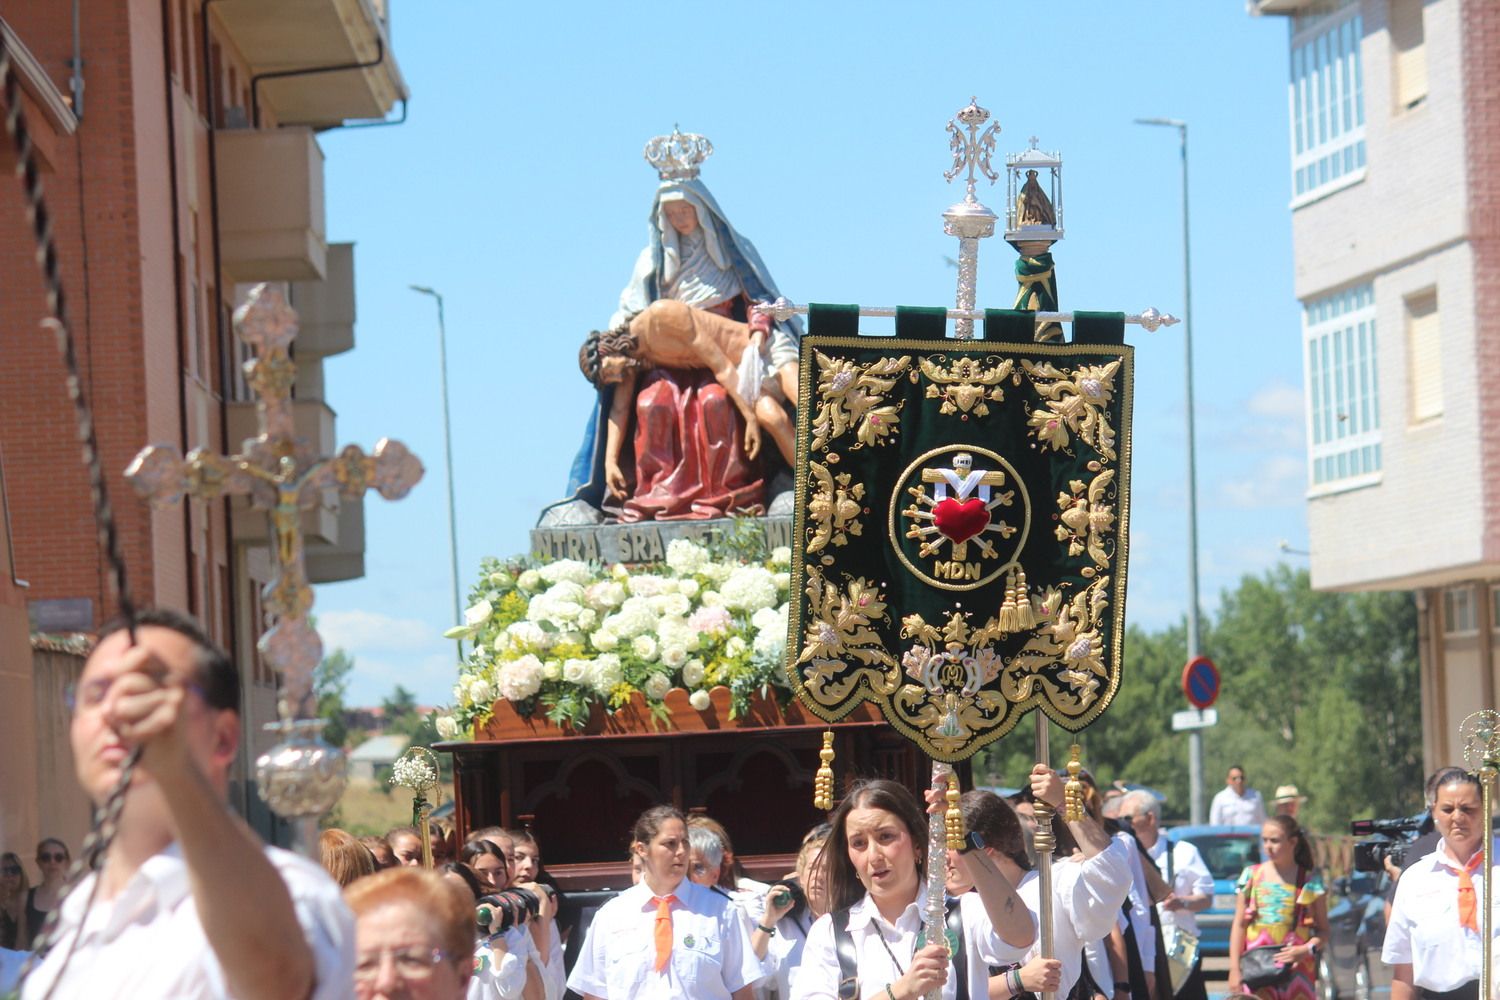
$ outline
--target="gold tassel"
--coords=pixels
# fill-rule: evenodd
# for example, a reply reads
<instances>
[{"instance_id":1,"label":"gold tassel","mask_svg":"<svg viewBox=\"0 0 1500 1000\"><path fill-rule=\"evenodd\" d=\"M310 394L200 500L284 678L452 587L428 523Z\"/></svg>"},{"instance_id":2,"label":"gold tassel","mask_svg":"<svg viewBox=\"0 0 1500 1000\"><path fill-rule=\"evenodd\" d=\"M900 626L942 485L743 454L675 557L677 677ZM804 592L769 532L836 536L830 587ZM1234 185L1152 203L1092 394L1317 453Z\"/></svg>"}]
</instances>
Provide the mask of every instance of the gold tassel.
<instances>
[{"instance_id":1,"label":"gold tassel","mask_svg":"<svg viewBox=\"0 0 1500 1000\"><path fill-rule=\"evenodd\" d=\"M1015 579L1014 570L1008 576L1004 600L999 611L998 622L1000 630L1004 633L1013 633L1018 631Z\"/></svg>"},{"instance_id":2,"label":"gold tassel","mask_svg":"<svg viewBox=\"0 0 1500 1000\"><path fill-rule=\"evenodd\" d=\"M813 802L814 808L825 811L833 810L833 794L834 776L832 768L835 752L833 747L834 733L829 729L823 733L823 745L819 755L822 763L815 776Z\"/></svg>"},{"instance_id":3,"label":"gold tassel","mask_svg":"<svg viewBox=\"0 0 1500 1000\"><path fill-rule=\"evenodd\" d=\"M1019 631L1029 630L1035 627L1036 623L1031 602L1030 594L1024 570L1018 566L1016 572L1016 592L1017 600L1016 609L1017 623Z\"/></svg>"},{"instance_id":4,"label":"gold tassel","mask_svg":"<svg viewBox=\"0 0 1500 1000\"><path fill-rule=\"evenodd\" d=\"M959 784L956 775L950 773L947 780L948 786L945 795L948 806L945 815L945 829L948 849L958 851L964 849L966 832L961 811L959 807L960 795Z\"/></svg>"},{"instance_id":5,"label":"gold tassel","mask_svg":"<svg viewBox=\"0 0 1500 1000\"><path fill-rule=\"evenodd\" d=\"M1064 806L1065 810L1064 817L1067 822L1078 822L1084 819L1084 804L1085 786L1078 776L1082 769L1080 758L1081 748L1077 743L1070 747L1070 758L1066 766L1069 777L1064 790L1065 801Z\"/></svg>"}]
</instances>

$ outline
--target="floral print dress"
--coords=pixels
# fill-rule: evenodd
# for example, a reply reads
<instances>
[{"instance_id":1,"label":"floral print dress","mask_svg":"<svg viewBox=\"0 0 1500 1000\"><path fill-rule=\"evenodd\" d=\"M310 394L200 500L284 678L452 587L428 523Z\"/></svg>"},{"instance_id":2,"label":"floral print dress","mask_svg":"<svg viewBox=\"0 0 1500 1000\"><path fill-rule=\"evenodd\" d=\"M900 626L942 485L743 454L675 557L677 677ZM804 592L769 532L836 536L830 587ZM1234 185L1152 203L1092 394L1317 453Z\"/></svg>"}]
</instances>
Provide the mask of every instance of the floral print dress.
<instances>
[{"instance_id":1,"label":"floral print dress","mask_svg":"<svg viewBox=\"0 0 1500 1000\"><path fill-rule=\"evenodd\" d=\"M1244 950L1269 945L1304 944L1314 935L1312 909L1314 901L1326 891L1320 875L1315 871L1308 874L1302 887L1300 899L1294 899L1295 886L1278 880L1271 861L1245 867L1236 884L1236 892L1245 898L1245 918L1247 923ZM1317 959L1310 956L1297 962L1288 981L1278 987L1267 987L1254 992L1263 1000L1316 1000ZM1300 926L1291 927L1297 902L1301 903Z\"/></svg>"}]
</instances>

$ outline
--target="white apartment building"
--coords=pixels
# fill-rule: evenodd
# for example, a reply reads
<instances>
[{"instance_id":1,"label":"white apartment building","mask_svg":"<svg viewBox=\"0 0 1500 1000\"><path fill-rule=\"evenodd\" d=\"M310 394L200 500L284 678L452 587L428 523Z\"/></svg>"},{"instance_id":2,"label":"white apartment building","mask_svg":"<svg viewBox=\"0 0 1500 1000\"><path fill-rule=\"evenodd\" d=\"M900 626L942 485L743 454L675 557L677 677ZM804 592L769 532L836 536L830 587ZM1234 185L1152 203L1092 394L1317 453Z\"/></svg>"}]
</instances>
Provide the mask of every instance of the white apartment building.
<instances>
[{"instance_id":1,"label":"white apartment building","mask_svg":"<svg viewBox=\"0 0 1500 1000\"><path fill-rule=\"evenodd\" d=\"M1286 16L1291 57L1288 91L1296 296L1303 305L1302 335L1308 452L1308 512L1313 586L1321 589L1413 591L1420 616L1424 741L1426 769L1462 760L1456 730L1468 713L1496 705L1495 645L1500 626L1500 391L1488 377L1500 373L1500 2L1482 0L1248 0L1251 14Z\"/></svg>"}]
</instances>

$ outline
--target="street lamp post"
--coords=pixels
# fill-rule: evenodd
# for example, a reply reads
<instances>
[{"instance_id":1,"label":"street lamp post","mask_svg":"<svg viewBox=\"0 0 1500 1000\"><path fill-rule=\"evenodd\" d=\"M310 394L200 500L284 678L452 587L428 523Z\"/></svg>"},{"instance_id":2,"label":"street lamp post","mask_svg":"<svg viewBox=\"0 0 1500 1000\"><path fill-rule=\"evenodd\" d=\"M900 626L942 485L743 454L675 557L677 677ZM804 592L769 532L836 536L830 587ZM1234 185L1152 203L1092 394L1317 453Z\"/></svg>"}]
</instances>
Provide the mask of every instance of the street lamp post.
<instances>
[{"instance_id":1,"label":"street lamp post","mask_svg":"<svg viewBox=\"0 0 1500 1000\"><path fill-rule=\"evenodd\" d=\"M438 322L438 338L441 374L441 389L446 467L448 518L450 541L451 580L453 611L452 621L456 624L462 621L457 545L455 498L447 367L446 360L446 342L443 295L430 287L413 284L409 288L415 292L432 297L436 302ZM463 640L457 639L457 651L459 663L463 662Z\"/></svg>"},{"instance_id":2,"label":"street lamp post","mask_svg":"<svg viewBox=\"0 0 1500 1000\"><path fill-rule=\"evenodd\" d=\"M1185 368L1187 456L1188 584L1187 633L1187 660L1191 660L1200 654L1196 464L1193 368L1188 163L1188 127L1185 121L1168 118L1138 118L1135 124L1176 128L1179 134L1181 154L1182 237L1184 294L1183 315L1183 333ZM1190 731L1190 810L1192 823L1199 824L1205 821L1203 788L1202 729Z\"/></svg>"}]
</instances>

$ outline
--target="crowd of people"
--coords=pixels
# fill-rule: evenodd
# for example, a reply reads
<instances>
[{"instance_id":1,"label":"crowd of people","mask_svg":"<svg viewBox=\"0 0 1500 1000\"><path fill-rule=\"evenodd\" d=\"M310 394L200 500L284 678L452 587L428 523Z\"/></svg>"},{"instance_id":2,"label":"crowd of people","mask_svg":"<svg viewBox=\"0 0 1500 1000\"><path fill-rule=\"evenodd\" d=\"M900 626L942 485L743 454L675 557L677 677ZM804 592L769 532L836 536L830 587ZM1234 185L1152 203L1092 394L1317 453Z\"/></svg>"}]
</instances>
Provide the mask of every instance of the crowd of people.
<instances>
[{"instance_id":1,"label":"crowd of people","mask_svg":"<svg viewBox=\"0 0 1500 1000\"><path fill-rule=\"evenodd\" d=\"M141 751L108 848L69 891L69 846L50 837L35 847L35 885L18 853L0 854L0 993L10 988L29 949L38 950L20 985L23 1000L50 996L559 999L567 990L587 998L699 997L744 1000L911 1000L938 989L946 1000L1027 998L1047 993L1076 1000L1206 1000L1201 964L1173 970L1180 935L1196 935L1196 916L1212 903L1213 880L1193 844L1164 835L1159 799L1148 791L1099 790L1085 773L1082 819L1063 818L1064 781L1041 765L1014 796L972 789L958 800L968 837L964 848L928 857L929 814L945 807L934 792L926 803L898 782L865 779L851 785L826 822L802 834L794 866L764 882L748 877L724 824L663 805L643 812L627 839L632 885L591 909L566 907L531 831L495 827L470 831L461 844L448 827L397 828L378 838L327 829L318 843L321 864L261 843L225 804L229 768L239 745L238 682L233 666L189 618L153 611L103 631L77 685L71 735L79 782L100 807L118 784L131 746ZM1428 781L1431 847L1416 846L1393 896L1383 958L1394 970L1393 1000L1478 1000L1481 801L1477 781L1461 769L1445 769ZM1327 894L1293 807L1262 819L1263 861L1247 866L1238 881L1228 988L1267 1000L1312 1000L1320 951L1329 940ZM1040 802L1054 810L1051 899L1044 900L1033 851ZM939 864L944 886L944 941L929 940L924 930L927 874ZM1051 912L1053 954L1042 957L1040 921ZM1243 768L1226 790L1244 800Z\"/></svg>"}]
</instances>

